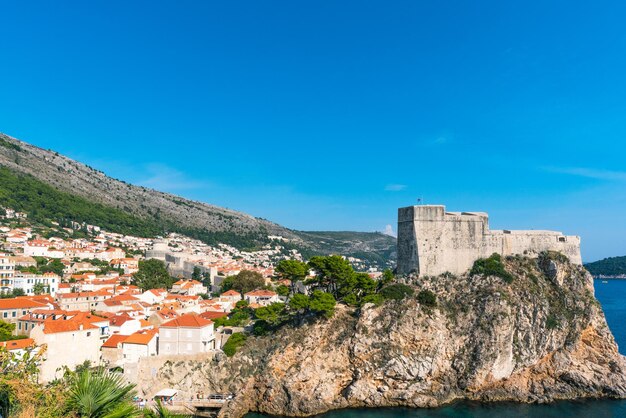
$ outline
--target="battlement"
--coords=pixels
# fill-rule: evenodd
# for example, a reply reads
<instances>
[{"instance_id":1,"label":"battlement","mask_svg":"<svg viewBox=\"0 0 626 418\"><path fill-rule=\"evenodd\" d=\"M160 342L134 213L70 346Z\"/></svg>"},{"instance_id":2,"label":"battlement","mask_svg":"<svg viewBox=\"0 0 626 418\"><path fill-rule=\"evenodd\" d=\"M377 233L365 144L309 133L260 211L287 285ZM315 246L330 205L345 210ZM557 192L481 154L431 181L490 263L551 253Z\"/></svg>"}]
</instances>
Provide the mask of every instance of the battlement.
<instances>
[{"instance_id":1,"label":"battlement","mask_svg":"<svg viewBox=\"0 0 626 418\"><path fill-rule=\"evenodd\" d=\"M447 212L444 205L421 205L401 208L398 211L398 272L403 275L414 271L421 275L437 275L447 272L461 274L469 270L476 260L487 257L494 253L498 253L504 256L517 254L534 255L547 250L558 251L569 257L571 262L581 264L580 247L580 238L576 236L566 236L556 231L524 230L513 231L509 230L489 230L488 214L483 212Z\"/></svg>"}]
</instances>

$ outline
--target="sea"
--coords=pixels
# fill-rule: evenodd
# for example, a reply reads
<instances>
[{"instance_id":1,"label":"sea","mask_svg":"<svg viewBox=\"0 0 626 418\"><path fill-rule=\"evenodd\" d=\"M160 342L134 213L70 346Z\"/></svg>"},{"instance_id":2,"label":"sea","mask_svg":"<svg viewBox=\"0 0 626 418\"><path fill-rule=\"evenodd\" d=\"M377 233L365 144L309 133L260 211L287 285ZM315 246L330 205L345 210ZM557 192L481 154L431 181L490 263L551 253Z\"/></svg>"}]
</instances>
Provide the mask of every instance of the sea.
<instances>
[{"instance_id":1,"label":"sea","mask_svg":"<svg viewBox=\"0 0 626 418\"><path fill-rule=\"evenodd\" d=\"M484 403L460 401L440 408L428 409L388 408L378 409L351 409L334 411L316 416L316 418L490 418L498 417L513 418L601 418L626 417L626 400L582 400L580 401L561 401L549 404L536 405L522 404L506 402L492 403ZM626 355L626 279L594 280L596 297L602 305L608 324L618 344L620 353ZM267 418L267 415L257 414L249 414L244 418Z\"/></svg>"}]
</instances>

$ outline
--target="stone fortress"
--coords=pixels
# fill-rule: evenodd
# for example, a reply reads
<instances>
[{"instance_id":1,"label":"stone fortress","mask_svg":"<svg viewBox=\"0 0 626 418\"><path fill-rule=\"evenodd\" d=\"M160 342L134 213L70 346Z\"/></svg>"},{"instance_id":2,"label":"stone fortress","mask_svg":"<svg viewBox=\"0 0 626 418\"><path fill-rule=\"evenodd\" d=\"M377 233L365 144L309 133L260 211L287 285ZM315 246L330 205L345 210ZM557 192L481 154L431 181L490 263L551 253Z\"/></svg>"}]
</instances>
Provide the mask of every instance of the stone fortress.
<instances>
[{"instance_id":1,"label":"stone fortress","mask_svg":"<svg viewBox=\"0 0 626 418\"><path fill-rule=\"evenodd\" d=\"M582 264L580 249L580 236L565 236L561 232L533 230L489 230L487 213L479 212L446 212L444 205L417 205L398 209L398 256L397 273L404 274L415 272L422 276L435 276L447 272L458 274L466 273L477 259L488 257L494 253L504 256L516 254L534 256L546 250L557 251L567 256L572 263Z\"/></svg>"}]
</instances>

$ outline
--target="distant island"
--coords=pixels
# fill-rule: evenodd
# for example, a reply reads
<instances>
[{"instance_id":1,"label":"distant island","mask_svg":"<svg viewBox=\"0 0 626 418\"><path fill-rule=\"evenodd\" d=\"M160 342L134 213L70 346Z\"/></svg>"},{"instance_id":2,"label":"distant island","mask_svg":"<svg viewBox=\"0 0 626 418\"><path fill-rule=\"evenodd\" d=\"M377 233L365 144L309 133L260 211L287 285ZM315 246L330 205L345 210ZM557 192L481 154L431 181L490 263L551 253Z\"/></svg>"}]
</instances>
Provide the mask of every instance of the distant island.
<instances>
[{"instance_id":1,"label":"distant island","mask_svg":"<svg viewBox=\"0 0 626 418\"><path fill-rule=\"evenodd\" d=\"M600 278L613 278L626 279L626 256L620 256L616 257L610 257L594 262L585 264L586 269L595 277Z\"/></svg>"}]
</instances>

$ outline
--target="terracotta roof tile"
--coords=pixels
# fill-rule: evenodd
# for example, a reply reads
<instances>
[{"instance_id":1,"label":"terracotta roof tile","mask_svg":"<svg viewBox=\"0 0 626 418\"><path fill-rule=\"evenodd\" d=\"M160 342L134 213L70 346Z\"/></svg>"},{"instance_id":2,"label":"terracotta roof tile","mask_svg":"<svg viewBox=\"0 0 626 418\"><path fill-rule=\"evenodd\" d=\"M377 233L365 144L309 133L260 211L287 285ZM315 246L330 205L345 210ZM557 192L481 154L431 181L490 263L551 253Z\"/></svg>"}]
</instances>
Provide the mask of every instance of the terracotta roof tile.
<instances>
[{"instance_id":1,"label":"terracotta roof tile","mask_svg":"<svg viewBox=\"0 0 626 418\"><path fill-rule=\"evenodd\" d=\"M177 328L181 327L190 328L202 328L211 324L212 324L212 321L204 318L196 314L186 314L165 323L161 325L161 327L170 328Z\"/></svg>"}]
</instances>

